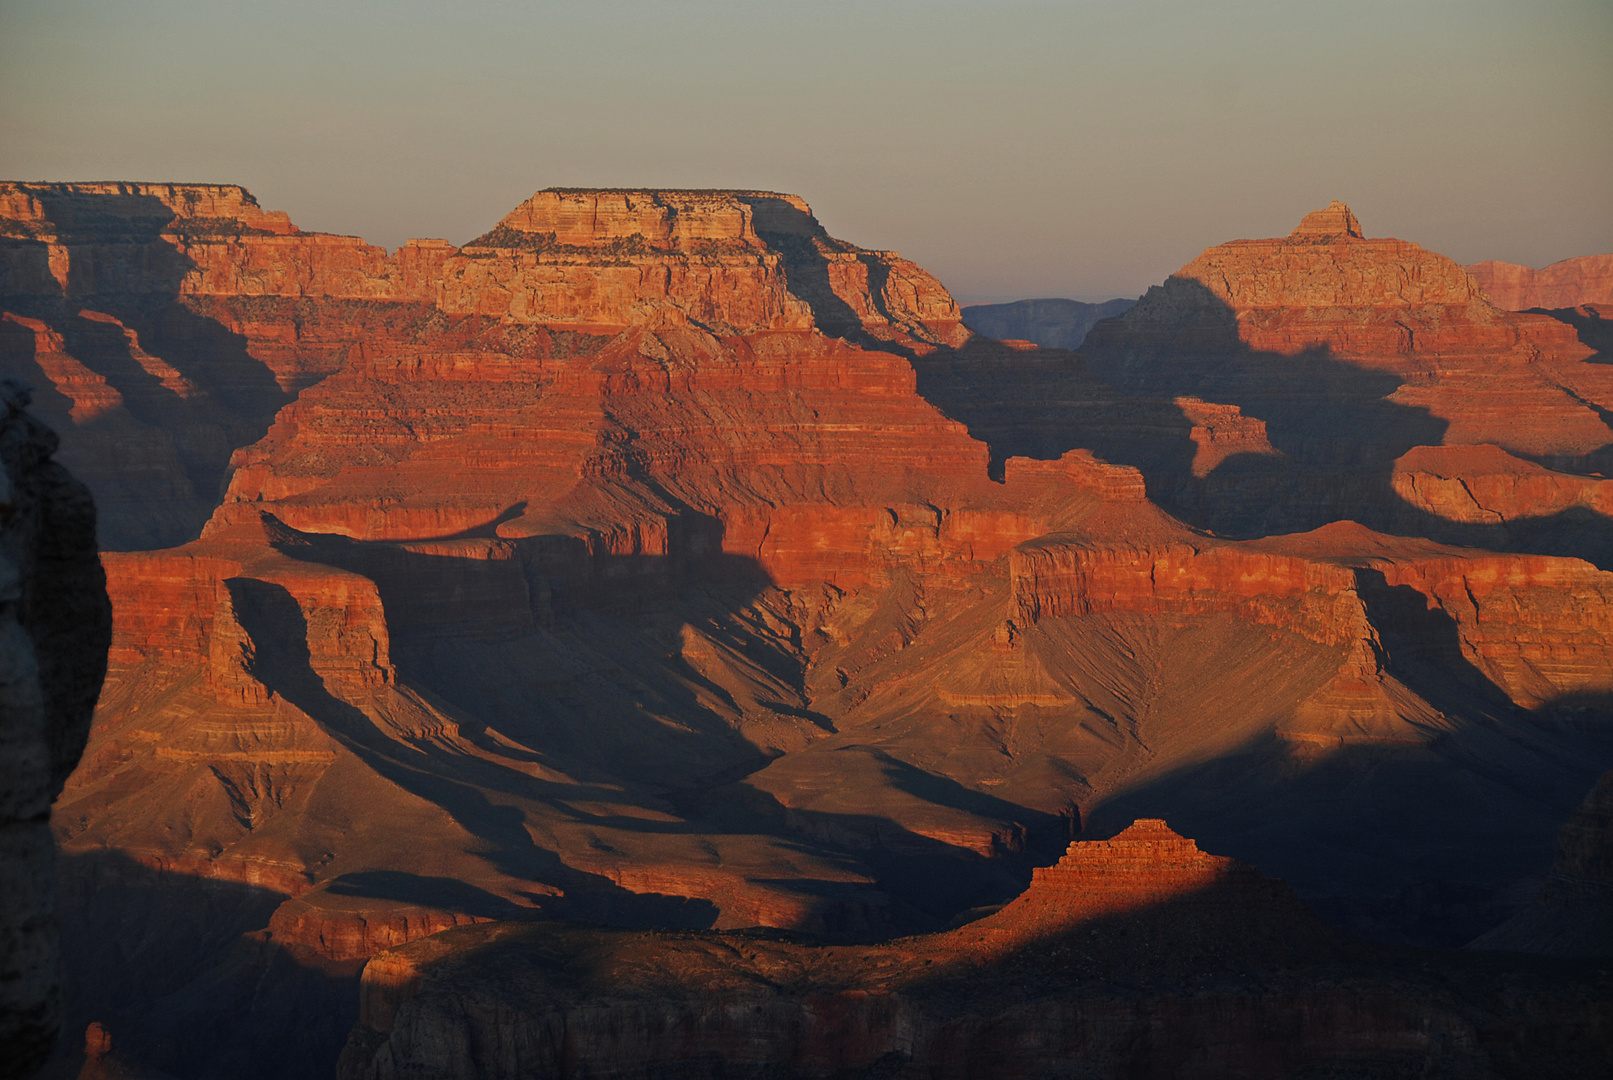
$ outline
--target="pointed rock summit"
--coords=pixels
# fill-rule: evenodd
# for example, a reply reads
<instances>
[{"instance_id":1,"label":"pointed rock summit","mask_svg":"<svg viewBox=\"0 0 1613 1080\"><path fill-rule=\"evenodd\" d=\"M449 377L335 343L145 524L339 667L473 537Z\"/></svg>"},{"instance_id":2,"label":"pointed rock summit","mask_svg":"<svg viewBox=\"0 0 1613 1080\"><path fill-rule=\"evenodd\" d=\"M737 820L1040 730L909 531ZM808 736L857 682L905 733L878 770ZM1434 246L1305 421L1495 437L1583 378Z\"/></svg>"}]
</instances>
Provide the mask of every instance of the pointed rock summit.
<instances>
[{"instance_id":1,"label":"pointed rock summit","mask_svg":"<svg viewBox=\"0 0 1613 1080\"><path fill-rule=\"evenodd\" d=\"M1262 876L1254 867L1233 858L1206 853L1158 819L1140 819L1108 841L1074 841L1057 864L1034 870L1031 887L996 913L951 932L944 939L962 949L1009 950L1073 933L1115 935L1109 945L1134 954L1137 963L1154 954L1187 957L1212 942L1219 955L1270 958L1325 955L1339 947L1339 937L1299 901L1285 882Z\"/></svg>"},{"instance_id":2,"label":"pointed rock summit","mask_svg":"<svg viewBox=\"0 0 1613 1080\"><path fill-rule=\"evenodd\" d=\"M1046 904L1057 909L1062 919L1084 920L1098 915L1133 910L1174 900L1190 899L1202 902L1211 893L1218 901L1224 892L1238 895L1240 905L1256 894L1268 900L1288 893L1282 882L1261 877L1254 868L1229 857L1210 855L1158 819L1139 819L1111 839L1100 841L1075 841L1055 865L1034 870L1032 886L1013 904L1033 909Z\"/></svg>"},{"instance_id":3,"label":"pointed rock summit","mask_svg":"<svg viewBox=\"0 0 1613 1080\"><path fill-rule=\"evenodd\" d=\"M1308 213L1291 233L1289 237L1322 236L1364 238L1359 222L1345 203L1334 199L1326 208Z\"/></svg>"}]
</instances>

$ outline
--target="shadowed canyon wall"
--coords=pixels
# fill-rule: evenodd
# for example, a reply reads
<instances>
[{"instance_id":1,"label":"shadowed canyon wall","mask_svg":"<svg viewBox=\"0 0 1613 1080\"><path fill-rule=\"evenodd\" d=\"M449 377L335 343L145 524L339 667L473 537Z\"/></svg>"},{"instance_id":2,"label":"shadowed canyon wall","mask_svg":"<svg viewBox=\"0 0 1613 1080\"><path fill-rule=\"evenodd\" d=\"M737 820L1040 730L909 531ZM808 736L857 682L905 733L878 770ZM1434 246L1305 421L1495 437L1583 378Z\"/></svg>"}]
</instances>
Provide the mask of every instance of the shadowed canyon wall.
<instances>
[{"instance_id":1,"label":"shadowed canyon wall","mask_svg":"<svg viewBox=\"0 0 1613 1080\"><path fill-rule=\"evenodd\" d=\"M1158 821L1144 820L1106 841L1079 842L1004 909L949 932L874 946L805 946L778 935L669 934L501 924L449 933L381 954L364 971L360 1020L340 1060L342 1080L422 1075L487 1078L572 1072L616 1078L668 1075L791 1076L899 1075L1031 1077L1078 1069L1085 1076L1188 1075L1392 1075L1405 1072L1523 1076L1595 1071L1612 1047L1605 972L1531 965L1522 962L1422 961L1348 942L1302 907L1286 887L1233 860L1206 855Z\"/></svg>"},{"instance_id":2,"label":"shadowed canyon wall","mask_svg":"<svg viewBox=\"0 0 1613 1080\"><path fill-rule=\"evenodd\" d=\"M944 928L963 913L1012 898L1071 840L1163 814L1202 841L1281 877L1338 923L1391 942L1458 946L1528 906L1562 824L1613 756L1613 539L1604 493L1613 380L1572 320L1496 308L1457 264L1404 241L1371 239L1340 203L1309 216L1291 236L1212 247L1070 352L971 335L946 289L908 261L829 238L798 197L750 191L542 191L463 249L419 240L391 254L352 239L303 233L231 186L18 184L5 187L3 363L30 381L100 503L114 625L109 674L83 763L56 804L64 918L85 929L66 1011L71 1030L97 1022L120 1054L180 1076L291 1076L333 1059L344 1033L330 1020L367 955L468 923L554 919L707 930L767 926L855 941ZM183 1031L229 1029L236 1041L185 1040Z\"/></svg>"}]
</instances>

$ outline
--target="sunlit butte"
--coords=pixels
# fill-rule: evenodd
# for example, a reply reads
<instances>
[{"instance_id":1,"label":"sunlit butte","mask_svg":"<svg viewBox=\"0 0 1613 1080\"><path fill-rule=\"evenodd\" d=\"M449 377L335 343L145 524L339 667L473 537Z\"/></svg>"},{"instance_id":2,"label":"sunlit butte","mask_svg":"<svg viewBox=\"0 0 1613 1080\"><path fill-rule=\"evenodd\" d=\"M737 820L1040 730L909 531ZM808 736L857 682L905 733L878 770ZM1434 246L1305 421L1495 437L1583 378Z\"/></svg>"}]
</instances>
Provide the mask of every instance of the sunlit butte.
<instances>
[{"instance_id":1,"label":"sunlit butte","mask_svg":"<svg viewBox=\"0 0 1613 1080\"><path fill-rule=\"evenodd\" d=\"M1586 1077L1606 1074L1613 1032L1613 4L1593 3L945 2L107 2L12 0L0 8L0 1080L253 1080L1051 1077Z\"/></svg>"},{"instance_id":2,"label":"sunlit butte","mask_svg":"<svg viewBox=\"0 0 1613 1080\"><path fill-rule=\"evenodd\" d=\"M1381 235L1410 238L1468 264L1490 258L1535 266L1612 249L1613 7L1573 2L1080 2L673 3L620 0L599 3L245 2L12 0L0 12L0 174L22 180L159 179L241 183L305 228L356 234L392 248L413 235L468 241L532 191L548 186L756 187L802 194L832 233L898 251L934 272L963 300L1137 295L1208 245L1241 236L1276 236L1307 210L1343 198Z\"/></svg>"}]
</instances>

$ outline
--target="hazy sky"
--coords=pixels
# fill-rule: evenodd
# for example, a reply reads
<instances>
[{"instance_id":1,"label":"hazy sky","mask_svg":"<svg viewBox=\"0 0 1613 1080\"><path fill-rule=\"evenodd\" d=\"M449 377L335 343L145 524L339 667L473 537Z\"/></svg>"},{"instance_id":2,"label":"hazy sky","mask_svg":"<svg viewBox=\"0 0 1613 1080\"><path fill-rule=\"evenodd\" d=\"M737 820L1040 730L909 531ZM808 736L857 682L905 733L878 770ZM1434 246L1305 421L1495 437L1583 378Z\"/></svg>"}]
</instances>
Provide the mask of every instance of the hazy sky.
<instances>
[{"instance_id":1,"label":"hazy sky","mask_svg":"<svg viewBox=\"0 0 1613 1080\"><path fill-rule=\"evenodd\" d=\"M1372 236L1398 235L1467 262L1494 257L1534 265L1613 249L1613 0L1226 2L1179 0L736 2L437 0L0 0L0 177L28 180L128 179L239 182L304 228L357 234L392 247L414 235L469 240L538 188L549 186L763 187L803 194L831 233L866 247L897 249L938 275L961 299L1135 295L1217 241L1285 234L1307 210L1344 198Z\"/></svg>"}]
</instances>

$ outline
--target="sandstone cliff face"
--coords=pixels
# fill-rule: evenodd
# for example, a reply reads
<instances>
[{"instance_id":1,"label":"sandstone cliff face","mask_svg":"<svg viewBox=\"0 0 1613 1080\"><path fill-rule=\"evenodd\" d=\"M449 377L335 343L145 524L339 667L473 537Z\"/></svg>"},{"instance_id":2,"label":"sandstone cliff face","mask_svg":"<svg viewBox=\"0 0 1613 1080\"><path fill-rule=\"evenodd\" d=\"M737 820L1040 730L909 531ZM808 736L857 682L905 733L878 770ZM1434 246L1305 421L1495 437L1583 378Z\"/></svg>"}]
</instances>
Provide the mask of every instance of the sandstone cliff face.
<instances>
[{"instance_id":1,"label":"sandstone cliff face","mask_svg":"<svg viewBox=\"0 0 1613 1080\"><path fill-rule=\"evenodd\" d=\"M1486 301L1463 267L1402 240L1366 239L1348 209L1337 203L1312 215L1287 238L1233 242L1208 249L1118 320L1100 326L1090 344L1104 362L1099 372L1111 373L1129 387L1193 387L1205 401L1261 401L1261 410L1304 408L1303 399L1282 398L1301 389L1287 384L1282 357L1318 357L1341 362L1335 384L1353 371L1391 374L1400 384L1360 388L1444 422L1442 443L1490 443L1536 455L1587 453L1608 443L1608 430L1593 408L1537 363L1537 357L1582 357L1586 354L1570 328L1549 318L1501 312ZM1277 394L1255 385L1263 368L1279 378ZM1240 352L1270 357L1230 371ZM1367 454L1384 452L1364 440ZM1368 439L1392 432L1361 432ZM1303 454L1323 447L1295 447Z\"/></svg>"},{"instance_id":2,"label":"sandstone cliff face","mask_svg":"<svg viewBox=\"0 0 1613 1080\"><path fill-rule=\"evenodd\" d=\"M1182 518L1223 535L1247 536L1304 530L1345 518L1385 531L1432 535L1450 542L1602 557L1551 531L1577 530L1572 520L1512 531L1497 541L1484 527L1448 528L1402 502L1392 462L1418 447L1491 446L1548 468L1583 475L1603 472L1613 433L1605 421L1610 385L1582 330L1547 315L1506 312L1490 304L1460 265L1401 240L1367 239L1348 209L1339 204L1313 215L1288 238L1233 242L1208 249L1126 313L1095 328L1085 346L1087 372L1158 406L1162 439L1145 440L1140 429L1112 430L1114 406L1064 421L1109 458L1139 465L1149 475L1151 495Z\"/></svg>"},{"instance_id":3,"label":"sandstone cliff face","mask_svg":"<svg viewBox=\"0 0 1613 1080\"><path fill-rule=\"evenodd\" d=\"M108 184L7 184L0 187L0 368L37 388L40 413L63 434L63 460L83 476L99 504L102 545L117 549L161 547L194 537L218 499L230 451L260 437L270 418L297 391L339 367L353 341L376 334L392 336L424 315L448 247L410 246L393 257L358 240L300 233L281 213L265 213L244 189L226 185Z\"/></svg>"},{"instance_id":4,"label":"sandstone cliff face","mask_svg":"<svg viewBox=\"0 0 1613 1080\"><path fill-rule=\"evenodd\" d=\"M354 238L302 233L281 214L266 214L243 188L219 185L9 184L0 189L0 300L6 308L4 368L42 388L41 408L66 434L65 456L86 478L103 508L103 538L114 548L153 548L194 537L224 483L229 453L261 436L270 416L292 396L338 369L360 341L372 355L413 339L427 318L491 320L509 327L544 327L546 333L612 335L633 326L721 335L824 330L921 350L966 338L955 303L935 279L892 253L866 252L828 237L799 198L760 192L540 192L463 252L439 241L414 241L392 254ZM427 345L428 351L468 344L460 333Z\"/></svg>"},{"instance_id":5,"label":"sandstone cliff face","mask_svg":"<svg viewBox=\"0 0 1613 1080\"><path fill-rule=\"evenodd\" d=\"M1364 957L1298 905L1284 886L1230 860L1206 855L1157 821L1142 821L1108 841L1076 844L1004 910L952 932L872 947L815 947L763 936L621 933L561 928L497 926L454 932L377 956L365 969L360 1022L341 1057L340 1077L501 1077L572 1070L612 1078L679 1074L833 1076L868 1070L996 1077L1041 1076L1076 1059L1094 1077L1209 1070L1255 1076L1291 1075L1295 1070L1462 1070L1481 1060L1499 1075L1526 1075L1544 1052L1573 1069L1605 1055L1609 1033L1593 1002L1605 977L1523 985L1514 979L1511 992L1529 1001L1516 1028L1490 1020L1503 975L1425 966L1420 977L1388 975L1391 956ZM1355 954L1354 968L1329 966Z\"/></svg>"},{"instance_id":6,"label":"sandstone cliff face","mask_svg":"<svg viewBox=\"0 0 1613 1080\"><path fill-rule=\"evenodd\" d=\"M100 446L107 477L206 509L176 548L145 540L106 559L116 618L110 677L84 764L62 795L56 829L74 872L63 902L85 926L108 925L104 897L117 896L121 935L145 947L81 955L72 1026L98 1021L127 1052L179 1075L292 1076L333 1047L310 1004L341 998L366 954L471 922L552 918L695 928L768 926L860 936L922 931L1013 895L1077 833L1170 811L1217 845L1346 910L1429 882L1490 897L1546 866L1551 835L1606 759L1600 710L1613 685L1597 453L1609 435L1592 406L1613 390L1564 323L1490 308L1454 264L1399 241L1369 241L1342 207L1313 216L1294 237L1214 249L1075 354L969 338L946 291L911 264L827 237L798 198L755 192L544 191L462 250L419 243L396 254L262 225L244 195L229 205L241 230L199 234L166 190L76 193L159 223L114 243L52 225L71 258L128 266L188 253L145 308L114 295L18 303L0 338L51 378L85 454ZM154 311L191 329L231 327L244 351L195 367ZM108 448L141 432L188 433L144 480ZM228 438L218 408L220 367L260 381ZM311 1031L295 1061L273 1029L240 1018L261 993L280 1024ZM233 1025L242 1039L181 1049L171 1033ZM1496 437L1462 444L1456 423Z\"/></svg>"},{"instance_id":7,"label":"sandstone cliff face","mask_svg":"<svg viewBox=\"0 0 1613 1080\"><path fill-rule=\"evenodd\" d=\"M31 1075L49 1054L58 1035L61 1008L58 930L52 906L54 847L50 831L50 805L80 758L105 670L111 615L94 541L94 508L85 489L51 458L57 444L51 432L26 412L27 391L13 381L0 382L0 583L0 854L0 942L4 942L0 979L0 1074L21 1077Z\"/></svg>"},{"instance_id":8,"label":"sandstone cliff face","mask_svg":"<svg viewBox=\"0 0 1613 1080\"><path fill-rule=\"evenodd\" d=\"M1480 289L1498 307L1515 311L1534 309L1566 309L1588 304L1613 304L1613 253L1567 259L1540 269L1497 261L1488 261L1470 265L1466 269Z\"/></svg>"}]
</instances>

